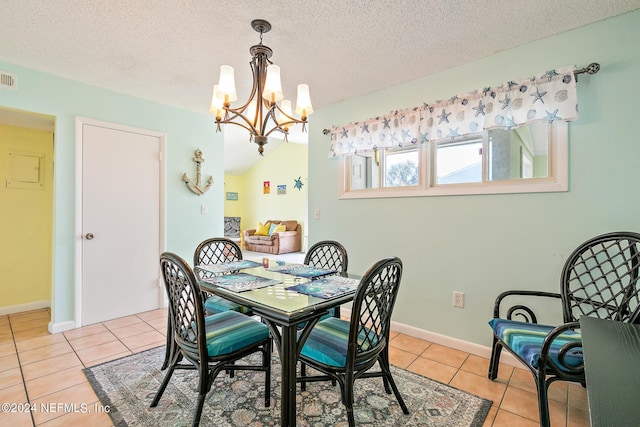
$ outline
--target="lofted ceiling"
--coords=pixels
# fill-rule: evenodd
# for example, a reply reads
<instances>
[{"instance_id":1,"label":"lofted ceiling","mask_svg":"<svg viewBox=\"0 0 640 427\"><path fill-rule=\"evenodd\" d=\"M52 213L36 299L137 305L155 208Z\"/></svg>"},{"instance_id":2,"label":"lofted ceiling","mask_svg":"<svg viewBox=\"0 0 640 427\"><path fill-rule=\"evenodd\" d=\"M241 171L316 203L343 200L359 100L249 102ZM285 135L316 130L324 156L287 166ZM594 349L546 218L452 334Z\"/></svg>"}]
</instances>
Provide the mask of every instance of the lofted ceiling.
<instances>
[{"instance_id":1,"label":"lofted ceiling","mask_svg":"<svg viewBox=\"0 0 640 427\"><path fill-rule=\"evenodd\" d=\"M17 65L208 115L212 87L217 82L220 64L234 66L239 99L245 100L250 91L249 46L259 43L259 36L249 25L254 18L270 20L273 29L264 35L264 44L274 49L273 62L281 66L284 96L294 100L297 83L309 83L314 109L345 99L362 95L488 56L494 53L640 8L640 0L426 0L299 0L295 1L175 0L37 0L3 0L0 10L0 60ZM225 131L225 171L240 174L258 160L257 149L242 132ZM304 143L306 138L293 136L291 140ZM275 144L266 145L267 156Z\"/></svg>"}]
</instances>

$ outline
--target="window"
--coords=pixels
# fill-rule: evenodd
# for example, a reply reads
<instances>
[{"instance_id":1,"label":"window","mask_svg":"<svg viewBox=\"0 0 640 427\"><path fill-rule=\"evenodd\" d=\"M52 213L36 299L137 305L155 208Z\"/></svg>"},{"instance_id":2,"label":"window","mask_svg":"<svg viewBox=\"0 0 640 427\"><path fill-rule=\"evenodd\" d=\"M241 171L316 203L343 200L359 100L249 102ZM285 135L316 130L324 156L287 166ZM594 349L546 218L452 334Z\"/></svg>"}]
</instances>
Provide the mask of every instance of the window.
<instances>
[{"instance_id":1,"label":"window","mask_svg":"<svg viewBox=\"0 0 640 427\"><path fill-rule=\"evenodd\" d=\"M415 186L419 184L420 149L416 146L406 149L379 149L363 153L354 154L350 156L349 167L350 174L349 181L351 190L361 190L382 188Z\"/></svg>"},{"instance_id":2,"label":"window","mask_svg":"<svg viewBox=\"0 0 640 427\"><path fill-rule=\"evenodd\" d=\"M396 149L389 148L343 156L341 162L341 198L402 197L465 194L485 194L568 191L568 128L565 122L544 123L540 122L508 130L496 129L456 139Z\"/></svg>"}]
</instances>

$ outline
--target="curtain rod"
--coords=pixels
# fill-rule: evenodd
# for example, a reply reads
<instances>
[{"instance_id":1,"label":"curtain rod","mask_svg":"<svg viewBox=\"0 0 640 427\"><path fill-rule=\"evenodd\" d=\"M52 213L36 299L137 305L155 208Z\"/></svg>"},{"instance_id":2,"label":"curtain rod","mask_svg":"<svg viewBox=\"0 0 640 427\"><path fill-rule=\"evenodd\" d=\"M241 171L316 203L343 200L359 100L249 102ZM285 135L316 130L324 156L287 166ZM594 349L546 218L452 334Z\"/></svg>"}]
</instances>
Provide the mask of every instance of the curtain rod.
<instances>
[{"instance_id":1,"label":"curtain rod","mask_svg":"<svg viewBox=\"0 0 640 427\"><path fill-rule=\"evenodd\" d=\"M574 75L577 83L578 79L578 75L581 74L587 73L588 74L596 74L600 69L600 64L598 63L592 62L594 63L591 63L586 67L580 69L574 70ZM322 132L325 135L329 134L332 130L324 128Z\"/></svg>"}]
</instances>

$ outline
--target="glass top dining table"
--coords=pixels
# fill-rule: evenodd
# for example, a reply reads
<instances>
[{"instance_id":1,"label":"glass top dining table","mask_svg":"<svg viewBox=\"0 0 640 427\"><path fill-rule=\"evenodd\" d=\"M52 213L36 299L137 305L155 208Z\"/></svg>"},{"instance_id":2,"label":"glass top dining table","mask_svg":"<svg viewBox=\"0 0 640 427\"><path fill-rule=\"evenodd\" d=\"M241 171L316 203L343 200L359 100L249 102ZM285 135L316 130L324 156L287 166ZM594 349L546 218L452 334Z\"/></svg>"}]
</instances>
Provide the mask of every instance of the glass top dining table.
<instances>
[{"instance_id":1,"label":"glass top dining table","mask_svg":"<svg viewBox=\"0 0 640 427\"><path fill-rule=\"evenodd\" d=\"M256 289L239 292L233 291L205 280L198 281L201 289L205 291L250 308L255 313L267 324L276 343L282 365L281 374L281 426L296 426L296 366L299 353L309 332L321 317L331 309L354 300L355 290L330 297L324 298L303 294L288 288L313 280L309 278L269 270L269 268L283 265L283 263L269 258L254 261L262 263L258 266L244 269L241 272L278 281L278 283ZM359 280L362 276L346 273L334 273L338 275ZM298 338L298 324L305 324Z\"/></svg>"}]
</instances>

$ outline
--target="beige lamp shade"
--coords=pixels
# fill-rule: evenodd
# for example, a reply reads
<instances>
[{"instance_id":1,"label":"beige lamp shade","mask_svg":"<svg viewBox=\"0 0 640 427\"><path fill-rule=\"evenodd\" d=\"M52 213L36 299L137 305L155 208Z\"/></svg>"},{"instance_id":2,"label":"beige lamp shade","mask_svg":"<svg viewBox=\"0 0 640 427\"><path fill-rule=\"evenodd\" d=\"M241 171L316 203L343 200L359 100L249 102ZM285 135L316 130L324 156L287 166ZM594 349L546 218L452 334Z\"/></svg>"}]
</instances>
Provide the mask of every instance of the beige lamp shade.
<instances>
[{"instance_id":1,"label":"beige lamp shade","mask_svg":"<svg viewBox=\"0 0 640 427\"><path fill-rule=\"evenodd\" d=\"M234 77L234 71L233 67L226 65L222 65L220 69L220 76L218 86L218 91L216 96L221 99L225 102L232 102L237 100L237 96Z\"/></svg>"},{"instance_id":2,"label":"beige lamp shade","mask_svg":"<svg viewBox=\"0 0 640 427\"><path fill-rule=\"evenodd\" d=\"M220 117L222 116L223 106L223 100L217 97L216 94L218 91L218 85L214 85L214 86L211 103L210 108L210 113L216 116L216 117Z\"/></svg>"},{"instance_id":3,"label":"beige lamp shade","mask_svg":"<svg viewBox=\"0 0 640 427\"><path fill-rule=\"evenodd\" d=\"M267 72L264 89L262 95L264 99L272 103L278 102L283 99L283 93L281 84L280 73L280 67L274 64L272 64L267 67Z\"/></svg>"},{"instance_id":4,"label":"beige lamp shade","mask_svg":"<svg viewBox=\"0 0 640 427\"><path fill-rule=\"evenodd\" d=\"M310 97L309 88L307 84L299 84L297 87L297 97L296 108L295 113L303 117L306 117L313 113L313 110Z\"/></svg>"}]
</instances>

